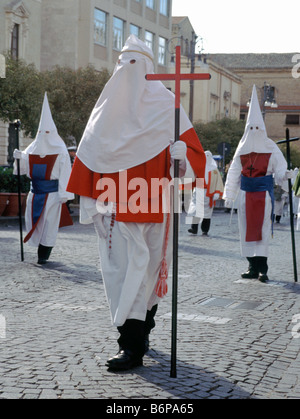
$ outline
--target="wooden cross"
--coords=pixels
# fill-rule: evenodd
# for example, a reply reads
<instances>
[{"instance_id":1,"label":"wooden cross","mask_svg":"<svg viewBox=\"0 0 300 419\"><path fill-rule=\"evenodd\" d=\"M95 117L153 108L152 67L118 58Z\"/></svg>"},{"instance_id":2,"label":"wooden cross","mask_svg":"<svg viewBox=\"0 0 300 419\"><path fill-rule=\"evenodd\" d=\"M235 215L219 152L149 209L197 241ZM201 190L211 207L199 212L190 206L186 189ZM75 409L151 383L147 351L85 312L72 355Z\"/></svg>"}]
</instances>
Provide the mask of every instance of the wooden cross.
<instances>
[{"instance_id":1,"label":"wooden cross","mask_svg":"<svg viewBox=\"0 0 300 419\"><path fill-rule=\"evenodd\" d=\"M172 334L171 357L171 377L176 379L176 356L177 334L177 305L178 283L178 212L176 203L178 203L179 177L179 161L175 159L174 166L174 208L176 209L174 212L173 237L173 268L172 301ZM181 50L180 46L176 46L176 59L175 74L146 74L146 80L154 80L158 81L175 80L175 134L174 138L175 142L179 140L180 132L180 84L182 80L210 80L211 75L207 73L197 74L185 73L181 73Z\"/></svg>"}]
</instances>

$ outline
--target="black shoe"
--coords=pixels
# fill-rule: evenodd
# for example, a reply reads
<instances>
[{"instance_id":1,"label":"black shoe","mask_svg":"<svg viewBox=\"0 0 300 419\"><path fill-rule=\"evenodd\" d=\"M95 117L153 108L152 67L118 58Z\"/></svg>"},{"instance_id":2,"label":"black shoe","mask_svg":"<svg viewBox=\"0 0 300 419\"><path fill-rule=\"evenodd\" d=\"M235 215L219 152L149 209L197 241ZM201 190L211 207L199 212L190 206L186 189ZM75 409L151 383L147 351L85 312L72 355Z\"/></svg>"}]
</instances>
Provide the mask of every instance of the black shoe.
<instances>
[{"instance_id":1,"label":"black shoe","mask_svg":"<svg viewBox=\"0 0 300 419\"><path fill-rule=\"evenodd\" d=\"M191 227L188 231L188 232L196 235L197 233L197 231L192 228Z\"/></svg>"},{"instance_id":2,"label":"black shoe","mask_svg":"<svg viewBox=\"0 0 300 419\"><path fill-rule=\"evenodd\" d=\"M260 273L258 277L259 281L265 283L269 281L269 279L267 275L266 274L262 274Z\"/></svg>"},{"instance_id":3,"label":"black shoe","mask_svg":"<svg viewBox=\"0 0 300 419\"><path fill-rule=\"evenodd\" d=\"M127 349L123 350L121 350L117 355L107 361L105 365L107 366L109 370L116 371L122 371L130 369L138 366L142 366L143 365L143 361L142 357L138 357L134 356L133 352Z\"/></svg>"},{"instance_id":4,"label":"black shoe","mask_svg":"<svg viewBox=\"0 0 300 419\"><path fill-rule=\"evenodd\" d=\"M257 279L259 277L258 273L251 270L249 270L246 272L241 274L241 277L247 279Z\"/></svg>"},{"instance_id":5,"label":"black shoe","mask_svg":"<svg viewBox=\"0 0 300 419\"><path fill-rule=\"evenodd\" d=\"M202 232L202 236L208 236L208 233L206 232Z\"/></svg>"},{"instance_id":6,"label":"black shoe","mask_svg":"<svg viewBox=\"0 0 300 419\"><path fill-rule=\"evenodd\" d=\"M39 244L38 249L38 264L46 264L49 258L53 247L49 247Z\"/></svg>"},{"instance_id":7,"label":"black shoe","mask_svg":"<svg viewBox=\"0 0 300 419\"><path fill-rule=\"evenodd\" d=\"M145 349L144 348L144 353L147 353L149 351L150 347L149 335L145 335L144 341Z\"/></svg>"}]
</instances>

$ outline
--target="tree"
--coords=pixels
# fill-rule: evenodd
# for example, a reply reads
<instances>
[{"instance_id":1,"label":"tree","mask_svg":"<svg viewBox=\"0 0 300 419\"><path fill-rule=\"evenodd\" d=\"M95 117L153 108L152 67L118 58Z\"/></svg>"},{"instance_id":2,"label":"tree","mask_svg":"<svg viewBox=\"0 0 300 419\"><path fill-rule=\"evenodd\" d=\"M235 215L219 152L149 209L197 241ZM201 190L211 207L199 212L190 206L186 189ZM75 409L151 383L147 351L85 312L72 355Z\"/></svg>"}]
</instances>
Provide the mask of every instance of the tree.
<instances>
[{"instance_id":1,"label":"tree","mask_svg":"<svg viewBox=\"0 0 300 419\"><path fill-rule=\"evenodd\" d=\"M240 120L233 119L227 118L223 118L223 119L211 122L205 124L201 123L195 124L195 129L198 136L205 151L206 150L210 150L214 154L218 154L218 144L224 142L228 143L231 147L230 153L226 157L226 161L229 162L232 158L236 148L239 142L243 135L245 127L245 122Z\"/></svg>"},{"instance_id":2,"label":"tree","mask_svg":"<svg viewBox=\"0 0 300 419\"><path fill-rule=\"evenodd\" d=\"M57 67L50 71L45 72L41 74L44 89L47 93L52 115L59 133L66 142L69 137L75 137L77 144L79 142L92 110L104 87L110 76L108 70L97 71L91 66L75 70L69 68Z\"/></svg>"},{"instance_id":3,"label":"tree","mask_svg":"<svg viewBox=\"0 0 300 419\"><path fill-rule=\"evenodd\" d=\"M37 131L45 92L47 93L53 118L61 137L67 142L68 137L75 137L77 143L79 142L91 112L103 88L110 76L108 70L97 71L91 66L75 70L61 67L57 67L50 71L39 72L33 64L27 64L22 60L14 60L8 55L6 59L6 79L0 79L0 118L6 122L11 122L17 119L21 120L23 130L26 136L35 137Z\"/></svg>"},{"instance_id":4,"label":"tree","mask_svg":"<svg viewBox=\"0 0 300 419\"><path fill-rule=\"evenodd\" d=\"M0 80L0 118L6 122L11 122L16 119L20 119L22 123L22 128L26 135L31 135L36 131L39 118L41 93L42 89L40 77L39 73L33 64L28 65L22 60L14 60L8 54L6 57L6 78Z\"/></svg>"}]
</instances>

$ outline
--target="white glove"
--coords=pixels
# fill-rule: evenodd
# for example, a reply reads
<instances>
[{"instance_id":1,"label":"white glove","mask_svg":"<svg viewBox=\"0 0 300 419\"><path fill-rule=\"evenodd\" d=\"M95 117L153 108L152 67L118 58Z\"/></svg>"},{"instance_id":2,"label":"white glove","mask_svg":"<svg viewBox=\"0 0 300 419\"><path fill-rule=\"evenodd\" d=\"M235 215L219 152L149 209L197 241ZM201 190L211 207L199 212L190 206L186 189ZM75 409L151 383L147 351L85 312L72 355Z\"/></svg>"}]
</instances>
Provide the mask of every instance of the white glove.
<instances>
[{"instance_id":1,"label":"white glove","mask_svg":"<svg viewBox=\"0 0 300 419\"><path fill-rule=\"evenodd\" d=\"M219 193L215 193L213 196L213 201L215 201L219 199L220 195Z\"/></svg>"},{"instance_id":2,"label":"white glove","mask_svg":"<svg viewBox=\"0 0 300 419\"><path fill-rule=\"evenodd\" d=\"M170 151L171 159L176 160L184 161L186 157L187 147L185 142L181 141L177 141L170 145Z\"/></svg>"},{"instance_id":3,"label":"white glove","mask_svg":"<svg viewBox=\"0 0 300 419\"><path fill-rule=\"evenodd\" d=\"M104 216L103 214L99 213L92 217L94 223L95 229L100 239L101 238L106 238L107 236L107 232L103 222Z\"/></svg>"},{"instance_id":4,"label":"white glove","mask_svg":"<svg viewBox=\"0 0 300 419\"><path fill-rule=\"evenodd\" d=\"M293 170L287 170L286 172L283 180L285 180L292 179L294 175L294 174Z\"/></svg>"},{"instance_id":5,"label":"white glove","mask_svg":"<svg viewBox=\"0 0 300 419\"><path fill-rule=\"evenodd\" d=\"M14 160L15 159L21 159L22 157L22 152L20 150L16 149L15 149L13 153Z\"/></svg>"},{"instance_id":6,"label":"white glove","mask_svg":"<svg viewBox=\"0 0 300 419\"><path fill-rule=\"evenodd\" d=\"M225 199L225 207L228 208L232 208L233 206L234 201L230 199Z\"/></svg>"}]
</instances>

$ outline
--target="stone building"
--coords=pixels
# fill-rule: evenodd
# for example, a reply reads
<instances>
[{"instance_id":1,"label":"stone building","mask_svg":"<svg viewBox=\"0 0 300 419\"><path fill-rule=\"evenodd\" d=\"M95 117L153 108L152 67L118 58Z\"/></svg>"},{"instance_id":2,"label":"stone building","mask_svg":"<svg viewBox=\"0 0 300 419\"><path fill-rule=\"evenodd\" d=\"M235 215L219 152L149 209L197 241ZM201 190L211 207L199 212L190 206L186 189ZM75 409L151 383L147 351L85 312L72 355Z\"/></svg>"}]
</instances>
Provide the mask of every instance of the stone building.
<instances>
[{"instance_id":1,"label":"stone building","mask_svg":"<svg viewBox=\"0 0 300 419\"><path fill-rule=\"evenodd\" d=\"M298 72L300 58L300 54L294 53L270 53L266 54L211 54L210 59L238 75L242 79L241 92L241 119L247 118L246 117L253 84L256 85L268 135L271 139L278 140L284 138L286 129L289 128L291 137L300 137L300 75Z\"/></svg>"},{"instance_id":2,"label":"stone building","mask_svg":"<svg viewBox=\"0 0 300 419\"><path fill-rule=\"evenodd\" d=\"M133 33L146 42L154 52L156 70L160 72L166 72L167 59L166 54L166 44L171 34L171 20L172 0L53 0L49 1L42 1L42 28L41 70L50 69L53 65L68 66L75 69L93 64L96 69L107 68L112 71L120 51L129 35Z\"/></svg>"},{"instance_id":3,"label":"stone building","mask_svg":"<svg viewBox=\"0 0 300 419\"><path fill-rule=\"evenodd\" d=\"M187 15L181 17L173 17L172 36L173 40L172 44L179 43L181 46L182 55L181 62L181 71L187 73L210 73L212 78L208 81L184 82L181 83L181 102L190 118L194 123L199 122L205 123L226 117L239 119L240 114L241 78L234 72L210 58L208 59L202 52L202 39L196 35ZM170 83L167 85L174 89L174 84ZM171 66L169 72L174 71Z\"/></svg>"}]
</instances>

